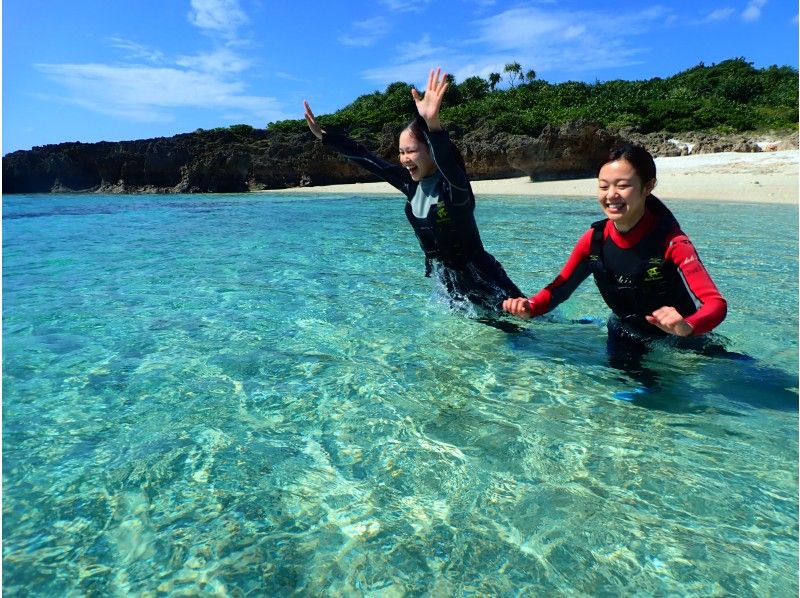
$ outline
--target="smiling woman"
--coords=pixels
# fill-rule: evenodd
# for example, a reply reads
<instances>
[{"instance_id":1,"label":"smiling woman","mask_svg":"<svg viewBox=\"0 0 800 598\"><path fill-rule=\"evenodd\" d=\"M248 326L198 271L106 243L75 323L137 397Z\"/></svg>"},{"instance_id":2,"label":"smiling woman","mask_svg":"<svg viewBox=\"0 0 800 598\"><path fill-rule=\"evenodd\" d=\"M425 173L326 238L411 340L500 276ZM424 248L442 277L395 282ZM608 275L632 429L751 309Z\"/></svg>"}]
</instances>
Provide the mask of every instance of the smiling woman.
<instances>
[{"instance_id":1,"label":"smiling woman","mask_svg":"<svg viewBox=\"0 0 800 598\"><path fill-rule=\"evenodd\" d=\"M499 262L484 249L474 216L475 200L461 155L449 139L439 120L439 113L443 97L448 87L446 75L437 69L430 72L424 97L412 88L411 92L419 115L400 133L398 145L400 166L385 162L347 137L327 132L321 128L309 105L305 101L305 118L312 133L326 145L391 184L406 196L405 212L425 255L426 276L434 275L446 290L454 307L476 307L484 315L500 314L503 298L523 294L510 279Z\"/></svg>"},{"instance_id":2,"label":"smiling woman","mask_svg":"<svg viewBox=\"0 0 800 598\"><path fill-rule=\"evenodd\" d=\"M591 273L604 300L615 316L608 323L612 342L622 339L629 349L655 337L670 335L678 337L701 335L714 329L726 317L727 305L699 258L692 244L669 209L651 193L656 185L656 167L652 156L642 146L626 145L612 151L598 170L598 201L607 219L596 222L579 240L566 264L555 280L529 299L521 297L506 300L503 306L506 311L525 319L549 312L568 298Z\"/></svg>"},{"instance_id":3,"label":"smiling woman","mask_svg":"<svg viewBox=\"0 0 800 598\"><path fill-rule=\"evenodd\" d=\"M646 199L656 185L655 168L654 163L652 171L641 175L637 174L637 169L627 159L617 159L602 165L598 175L598 198L602 209L609 220L614 223L615 229L623 233L632 229L644 216Z\"/></svg>"}]
</instances>

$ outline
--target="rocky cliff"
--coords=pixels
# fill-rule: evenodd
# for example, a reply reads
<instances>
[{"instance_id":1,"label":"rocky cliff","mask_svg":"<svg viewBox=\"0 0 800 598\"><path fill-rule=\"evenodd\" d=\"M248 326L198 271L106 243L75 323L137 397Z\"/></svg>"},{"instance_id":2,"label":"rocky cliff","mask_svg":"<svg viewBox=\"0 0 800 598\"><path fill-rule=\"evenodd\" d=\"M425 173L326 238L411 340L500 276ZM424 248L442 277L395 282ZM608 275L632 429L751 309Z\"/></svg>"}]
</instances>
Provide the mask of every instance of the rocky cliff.
<instances>
[{"instance_id":1,"label":"rocky cliff","mask_svg":"<svg viewBox=\"0 0 800 598\"><path fill-rule=\"evenodd\" d=\"M307 131L288 132L253 129L246 125L145 140L91 143L63 143L14 152L2 157L3 193L91 192L114 193L143 193L241 192L292 187L373 181L373 177L324 147ZM597 163L610 148L629 138L642 143L657 155L680 155L681 149L669 140L668 134L640 139L630 131L610 132L592 123L576 122L556 127L547 127L536 137L507 134L487 128L466 132L453 130L450 135L463 154L471 177L475 180L529 175L535 180L551 180L592 176ZM386 127L365 144L388 161L396 161L396 142L399 131ZM733 146L705 140L705 147L717 151L733 150ZM742 140L736 151L759 151L760 147Z\"/></svg>"}]
</instances>

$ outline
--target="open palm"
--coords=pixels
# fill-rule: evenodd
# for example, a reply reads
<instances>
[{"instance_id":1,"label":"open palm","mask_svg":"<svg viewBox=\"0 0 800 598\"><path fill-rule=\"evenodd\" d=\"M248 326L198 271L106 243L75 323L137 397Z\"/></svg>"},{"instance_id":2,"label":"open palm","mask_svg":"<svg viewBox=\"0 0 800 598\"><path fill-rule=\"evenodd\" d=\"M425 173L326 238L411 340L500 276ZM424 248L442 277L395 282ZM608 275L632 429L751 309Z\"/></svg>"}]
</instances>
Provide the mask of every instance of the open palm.
<instances>
[{"instance_id":1,"label":"open palm","mask_svg":"<svg viewBox=\"0 0 800 598\"><path fill-rule=\"evenodd\" d=\"M412 88L411 93L416 105L417 110L420 116L428 123L429 127L433 124L438 125L438 116L444 94L447 89L449 84L446 80L446 73L441 73L441 67L430 71L428 80L424 95L421 97L416 89Z\"/></svg>"}]
</instances>

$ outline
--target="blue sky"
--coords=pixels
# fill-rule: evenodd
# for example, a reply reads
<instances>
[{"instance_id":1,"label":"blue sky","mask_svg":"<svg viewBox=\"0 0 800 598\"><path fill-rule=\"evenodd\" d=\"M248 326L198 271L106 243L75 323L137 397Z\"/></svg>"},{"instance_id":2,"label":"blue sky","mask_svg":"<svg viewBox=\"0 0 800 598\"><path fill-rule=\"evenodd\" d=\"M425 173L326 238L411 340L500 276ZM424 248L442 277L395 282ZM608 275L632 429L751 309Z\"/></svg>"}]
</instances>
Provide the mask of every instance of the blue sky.
<instances>
[{"instance_id":1,"label":"blue sky","mask_svg":"<svg viewBox=\"0 0 800 598\"><path fill-rule=\"evenodd\" d=\"M307 0L5 0L2 4L2 153L65 141L93 142L151 138L241 123L263 128L269 121L302 117L301 101L306 97L319 115L335 111L362 94L382 89L395 80L422 85L430 67L440 65L460 81L469 76L501 72L506 63L516 61L546 81L636 79L668 76L702 62L709 64L740 56L757 66L798 65L798 29L797 4L786 0L678 0L644 6L639 2L460 0Z\"/></svg>"}]
</instances>

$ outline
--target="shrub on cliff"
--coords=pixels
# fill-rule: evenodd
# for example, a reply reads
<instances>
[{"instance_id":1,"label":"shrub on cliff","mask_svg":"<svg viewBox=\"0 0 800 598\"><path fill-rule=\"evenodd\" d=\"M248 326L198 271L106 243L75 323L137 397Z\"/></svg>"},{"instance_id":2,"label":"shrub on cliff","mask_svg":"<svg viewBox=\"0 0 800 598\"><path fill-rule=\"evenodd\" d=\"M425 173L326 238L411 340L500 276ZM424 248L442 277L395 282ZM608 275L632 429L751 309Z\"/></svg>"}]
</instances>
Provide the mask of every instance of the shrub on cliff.
<instances>
[{"instance_id":1,"label":"shrub on cliff","mask_svg":"<svg viewBox=\"0 0 800 598\"><path fill-rule=\"evenodd\" d=\"M645 133L666 130L678 133L692 131L725 131L736 132L765 129L798 129L797 70L788 66L757 69L743 58L735 58L710 66L700 64L666 79L659 78L637 81L618 80L590 83L571 81L555 84L536 79L536 75L520 77L521 68L506 72L510 86L499 88L496 81L473 76L460 83L454 81L445 99L442 116L450 126L467 129L480 124L490 124L504 132L536 136L545 125L558 125L580 119L594 121L608 128L631 127ZM374 137L386 124L395 127L405 122L414 111L408 84L397 82L388 86L384 92L375 92L360 97L337 112L319 117L323 126L336 126L360 137ZM270 130L297 132L306 127L303 120L292 120L268 124Z\"/></svg>"}]
</instances>

